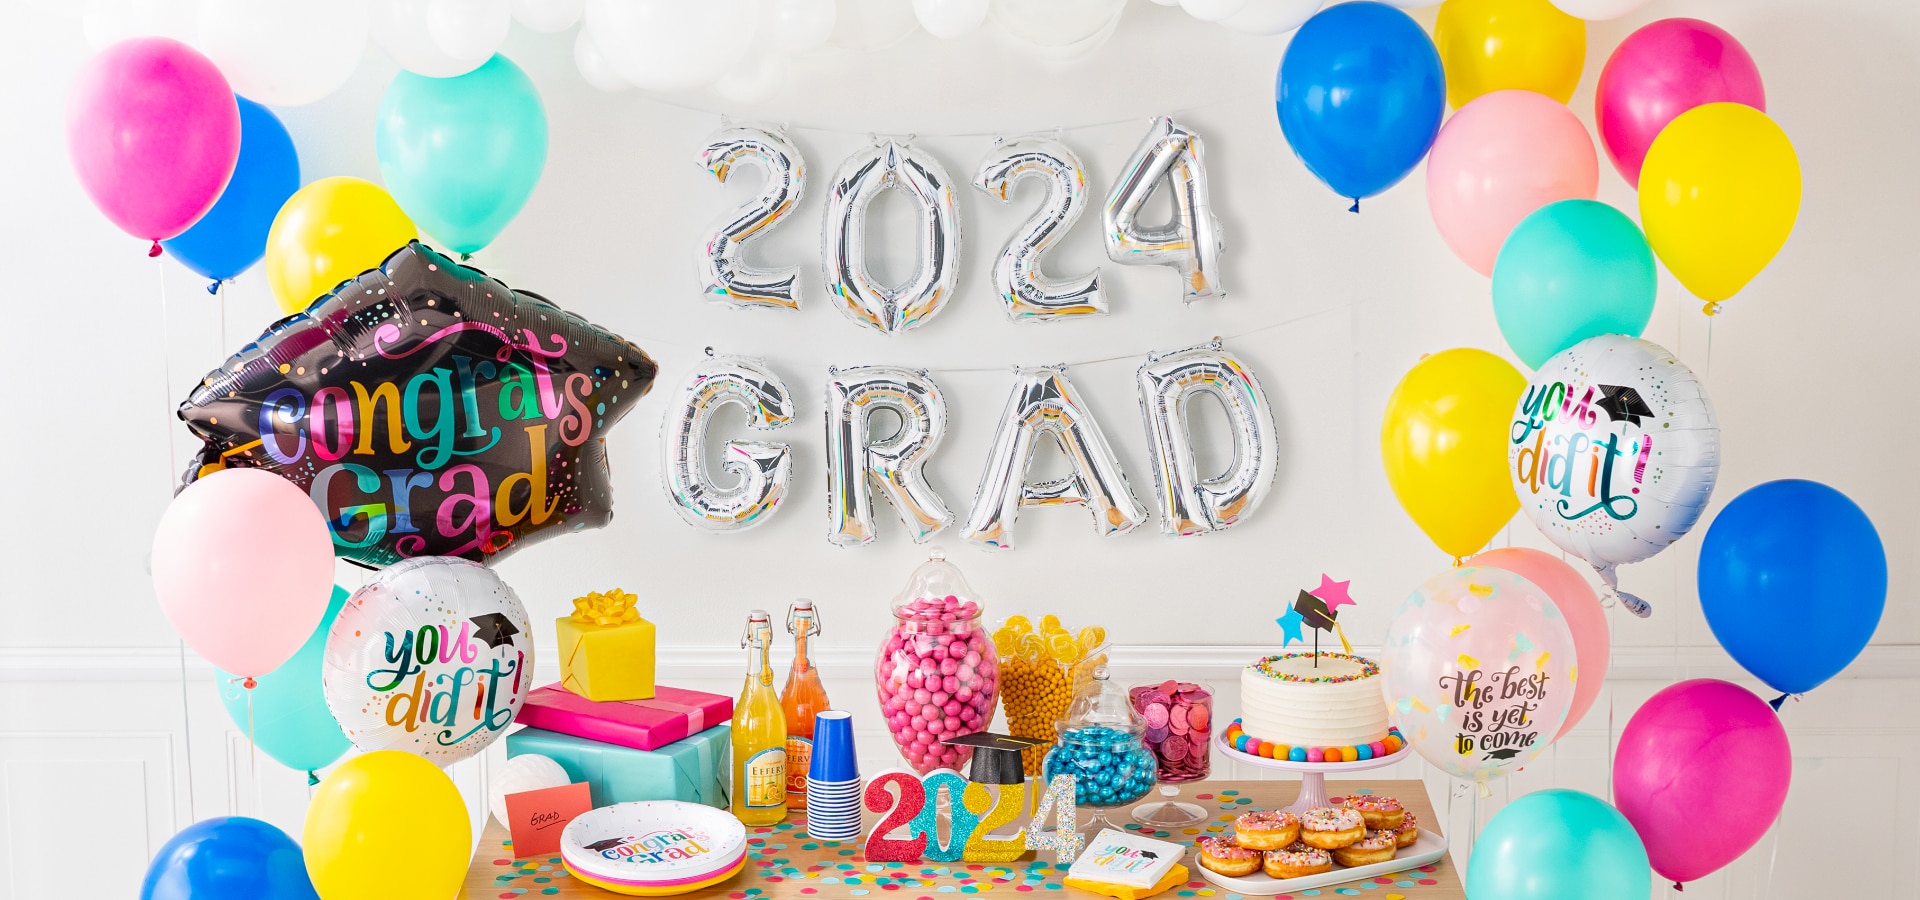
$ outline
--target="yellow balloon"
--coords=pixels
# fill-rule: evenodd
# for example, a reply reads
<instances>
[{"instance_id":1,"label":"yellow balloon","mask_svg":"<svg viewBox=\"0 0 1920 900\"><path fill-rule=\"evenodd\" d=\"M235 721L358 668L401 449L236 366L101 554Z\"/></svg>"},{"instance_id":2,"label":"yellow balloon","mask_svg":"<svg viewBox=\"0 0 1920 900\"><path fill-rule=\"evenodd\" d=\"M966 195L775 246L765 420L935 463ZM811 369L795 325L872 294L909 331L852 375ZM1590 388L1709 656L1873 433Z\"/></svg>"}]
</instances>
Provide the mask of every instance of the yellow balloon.
<instances>
[{"instance_id":1,"label":"yellow balloon","mask_svg":"<svg viewBox=\"0 0 1920 900\"><path fill-rule=\"evenodd\" d=\"M301 836L307 871L322 900L390 900L396 898L454 898L461 888L474 846L468 813L456 786L440 769L423 758L401 751L385 750L354 757L341 764L314 790Z\"/></svg>"},{"instance_id":2,"label":"yellow balloon","mask_svg":"<svg viewBox=\"0 0 1920 900\"><path fill-rule=\"evenodd\" d=\"M1722 102L1698 106L1674 118L1655 138L1645 158L1639 183L1639 206L1648 242L1674 276L1694 295L1708 302L1708 311L1743 288L1781 250L1796 221L1803 185L1796 153L1786 133L1764 113L1746 105Z\"/></svg>"},{"instance_id":3,"label":"yellow balloon","mask_svg":"<svg viewBox=\"0 0 1920 900\"><path fill-rule=\"evenodd\" d=\"M1507 469L1508 426L1527 381L1521 373L1500 357L1479 349L1457 348L1427 356L1403 377L1390 398L1382 426L1381 450L1388 480L1399 502L1428 536L1446 553L1460 559L1481 550L1520 508Z\"/></svg>"},{"instance_id":4,"label":"yellow balloon","mask_svg":"<svg viewBox=\"0 0 1920 900\"><path fill-rule=\"evenodd\" d=\"M381 264L388 256L419 236L415 224L383 188L363 179L336 175L304 186L283 204L270 229L265 254L266 274L281 309L289 314L303 311L313 300L333 290L339 284Z\"/></svg>"},{"instance_id":5,"label":"yellow balloon","mask_svg":"<svg viewBox=\"0 0 1920 900\"><path fill-rule=\"evenodd\" d=\"M1457 109L1483 94L1506 89L1531 90L1567 103L1579 83L1586 55L1586 22L1557 9L1549 0L1446 0L1439 8L1433 38L1443 64L1450 104Z\"/></svg>"}]
</instances>

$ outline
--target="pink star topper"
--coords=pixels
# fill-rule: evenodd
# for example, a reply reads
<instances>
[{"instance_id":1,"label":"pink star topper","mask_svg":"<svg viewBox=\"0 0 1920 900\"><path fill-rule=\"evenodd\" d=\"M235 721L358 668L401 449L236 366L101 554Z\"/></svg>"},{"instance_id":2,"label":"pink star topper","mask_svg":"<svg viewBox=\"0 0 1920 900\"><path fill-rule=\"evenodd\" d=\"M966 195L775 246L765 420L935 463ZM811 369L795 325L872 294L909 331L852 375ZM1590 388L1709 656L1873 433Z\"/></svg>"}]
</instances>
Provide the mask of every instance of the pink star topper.
<instances>
[{"instance_id":1,"label":"pink star topper","mask_svg":"<svg viewBox=\"0 0 1920 900\"><path fill-rule=\"evenodd\" d=\"M1347 592L1352 580L1336 582L1323 573L1319 587L1309 593L1325 602L1327 608L1329 612L1336 610L1340 605L1356 605Z\"/></svg>"}]
</instances>

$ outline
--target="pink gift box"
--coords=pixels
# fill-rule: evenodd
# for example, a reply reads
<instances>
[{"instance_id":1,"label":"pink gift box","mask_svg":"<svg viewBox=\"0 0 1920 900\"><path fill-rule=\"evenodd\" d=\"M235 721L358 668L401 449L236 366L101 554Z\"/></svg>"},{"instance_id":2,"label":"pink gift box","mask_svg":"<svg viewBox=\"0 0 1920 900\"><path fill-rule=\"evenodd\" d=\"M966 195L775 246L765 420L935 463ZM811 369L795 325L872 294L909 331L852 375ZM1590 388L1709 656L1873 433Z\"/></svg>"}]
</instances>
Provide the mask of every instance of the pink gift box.
<instances>
[{"instance_id":1,"label":"pink gift box","mask_svg":"<svg viewBox=\"0 0 1920 900\"><path fill-rule=\"evenodd\" d=\"M654 750L720 724L729 724L733 709L732 697L658 685L652 700L593 701L553 684L531 691L514 721L521 724L563 734L643 750Z\"/></svg>"}]
</instances>

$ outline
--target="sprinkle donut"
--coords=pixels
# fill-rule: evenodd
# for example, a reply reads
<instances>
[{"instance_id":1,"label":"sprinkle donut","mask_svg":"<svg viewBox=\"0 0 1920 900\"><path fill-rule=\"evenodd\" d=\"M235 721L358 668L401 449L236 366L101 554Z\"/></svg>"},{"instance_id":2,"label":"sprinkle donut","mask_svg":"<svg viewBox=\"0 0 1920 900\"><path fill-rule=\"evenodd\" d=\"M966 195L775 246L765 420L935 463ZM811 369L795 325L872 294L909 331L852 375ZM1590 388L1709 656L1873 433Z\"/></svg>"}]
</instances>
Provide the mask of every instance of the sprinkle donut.
<instances>
[{"instance_id":1,"label":"sprinkle donut","mask_svg":"<svg viewBox=\"0 0 1920 900\"><path fill-rule=\"evenodd\" d=\"M1405 848L1414 844L1419 839L1419 830L1415 815L1407 811L1400 826L1396 829L1397 847Z\"/></svg>"},{"instance_id":2,"label":"sprinkle donut","mask_svg":"<svg viewBox=\"0 0 1920 900\"><path fill-rule=\"evenodd\" d=\"M1366 837L1364 818L1359 811L1344 808L1318 807L1306 811L1301 817L1301 827L1300 840L1309 846L1325 850L1331 850L1348 846Z\"/></svg>"},{"instance_id":3,"label":"sprinkle donut","mask_svg":"<svg viewBox=\"0 0 1920 900\"><path fill-rule=\"evenodd\" d=\"M1300 843L1296 843L1285 849L1264 851L1262 868L1265 874L1276 879L1286 879L1302 877L1332 871L1333 860L1327 851Z\"/></svg>"},{"instance_id":4,"label":"sprinkle donut","mask_svg":"<svg viewBox=\"0 0 1920 900\"><path fill-rule=\"evenodd\" d=\"M1405 815L1402 805L1398 800L1390 797L1366 795L1346 796L1343 807L1360 812L1368 829L1373 830L1381 829L1393 830L1399 827Z\"/></svg>"},{"instance_id":5,"label":"sprinkle donut","mask_svg":"<svg viewBox=\"0 0 1920 900\"><path fill-rule=\"evenodd\" d=\"M1236 839L1240 847L1255 850L1276 850L1284 848L1298 840L1301 825L1299 818L1291 813L1283 811L1261 811L1243 814L1237 818L1235 824Z\"/></svg>"},{"instance_id":6,"label":"sprinkle donut","mask_svg":"<svg viewBox=\"0 0 1920 900\"><path fill-rule=\"evenodd\" d=\"M1331 851L1332 858L1341 865L1350 868L1389 861L1394 858L1397 850L1397 834L1392 830L1372 830L1367 832L1364 838L1352 844Z\"/></svg>"},{"instance_id":7,"label":"sprinkle donut","mask_svg":"<svg viewBox=\"0 0 1920 900\"><path fill-rule=\"evenodd\" d=\"M1258 871L1261 865L1261 852L1241 847L1231 839L1208 837L1196 842L1199 853L1199 864L1204 868L1227 877L1244 877Z\"/></svg>"}]
</instances>

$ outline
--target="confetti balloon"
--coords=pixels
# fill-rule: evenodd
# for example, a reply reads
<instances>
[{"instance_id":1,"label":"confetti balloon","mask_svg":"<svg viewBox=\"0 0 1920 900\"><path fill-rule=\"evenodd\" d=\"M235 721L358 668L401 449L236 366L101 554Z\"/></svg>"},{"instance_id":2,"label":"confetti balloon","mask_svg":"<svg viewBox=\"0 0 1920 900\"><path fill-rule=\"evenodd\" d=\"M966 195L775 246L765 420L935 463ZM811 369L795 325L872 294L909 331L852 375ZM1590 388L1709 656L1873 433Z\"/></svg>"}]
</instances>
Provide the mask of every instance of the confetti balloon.
<instances>
[{"instance_id":1,"label":"confetti balloon","mask_svg":"<svg viewBox=\"0 0 1920 900\"><path fill-rule=\"evenodd\" d=\"M1615 333L1589 338L1549 358L1533 377L1514 412L1509 435L1509 471L1523 511L1556 546L1587 561L1617 593L1616 566L1648 559L1688 532L1704 510L1718 476L1718 421L1703 386L1688 367L1655 343ZM1644 618L1650 611L1645 603L1632 595L1619 594L1628 607Z\"/></svg>"},{"instance_id":2,"label":"confetti balloon","mask_svg":"<svg viewBox=\"0 0 1920 900\"><path fill-rule=\"evenodd\" d=\"M1447 775L1484 783L1526 766L1553 741L1573 702L1577 674L1573 636L1558 608L1542 588L1510 571L1489 567L1465 566L1442 571L1417 588L1396 611L1383 644L1382 683L1390 720L1416 751Z\"/></svg>"},{"instance_id":3,"label":"confetti balloon","mask_svg":"<svg viewBox=\"0 0 1920 900\"><path fill-rule=\"evenodd\" d=\"M180 408L180 415L204 444L187 475L189 481L227 467L273 471L306 492L328 520L335 554L377 567L420 556L454 556L487 562L549 536L603 525L611 518L611 492L603 435L650 389L658 366L638 347L531 293L518 292L415 241L296 315L282 320L203 379Z\"/></svg>"},{"instance_id":4,"label":"confetti balloon","mask_svg":"<svg viewBox=\"0 0 1920 900\"><path fill-rule=\"evenodd\" d=\"M444 766L480 752L506 731L533 685L534 646L526 611L516 594L491 569L463 559L432 557L401 562L380 572L347 601L328 636L322 678L328 707L349 739L361 750L402 750Z\"/></svg>"}]
</instances>

